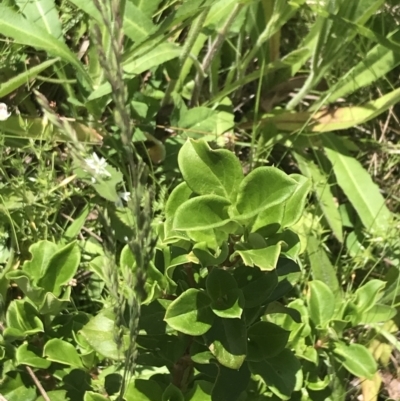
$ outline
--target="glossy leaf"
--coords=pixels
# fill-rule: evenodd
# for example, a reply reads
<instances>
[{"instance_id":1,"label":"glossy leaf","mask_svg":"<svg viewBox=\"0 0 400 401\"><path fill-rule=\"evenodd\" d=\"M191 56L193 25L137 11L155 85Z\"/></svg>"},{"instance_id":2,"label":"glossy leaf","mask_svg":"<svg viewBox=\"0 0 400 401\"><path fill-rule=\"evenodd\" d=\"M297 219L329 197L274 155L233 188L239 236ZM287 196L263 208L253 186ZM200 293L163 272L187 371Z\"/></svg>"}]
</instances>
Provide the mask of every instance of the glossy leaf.
<instances>
[{"instance_id":1,"label":"glossy leaf","mask_svg":"<svg viewBox=\"0 0 400 401\"><path fill-rule=\"evenodd\" d=\"M51 257L44 271L41 279L39 280L38 285L47 291L52 292L55 296L59 296L61 292L62 286L67 284L74 277L80 262L80 252L75 242L72 242L59 250L54 254Z\"/></svg>"},{"instance_id":2,"label":"glossy leaf","mask_svg":"<svg viewBox=\"0 0 400 401\"><path fill-rule=\"evenodd\" d=\"M248 266L255 266L259 267L263 271L270 271L275 269L276 267L281 250L281 244L277 244L265 248L259 249L241 250L237 250L235 253L239 254L243 260L244 264Z\"/></svg>"},{"instance_id":3,"label":"glossy leaf","mask_svg":"<svg viewBox=\"0 0 400 401\"><path fill-rule=\"evenodd\" d=\"M123 350L119 349L115 341L115 337L114 333L115 327L115 316L110 310L104 309L94 317L84 326L80 332L91 347L102 356L114 360L120 360L124 358Z\"/></svg>"},{"instance_id":4,"label":"glossy leaf","mask_svg":"<svg viewBox=\"0 0 400 401\"><path fill-rule=\"evenodd\" d=\"M254 222L252 226L252 232L259 232L265 237L275 234L281 227L284 214L285 204L284 202L267 208L261 212L257 215Z\"/></svg>"},{"instance_id":5,"label":"glossy leaf","mask_svg":"<svg viewBox=\"0 0 400 401\"><path fill-rule=\"evenodd\" d=\"M308 303L309 309L310 317L314 324L319 328L325 328L330 321L334 317L335 303L335 297L331 289L324 283L322 281L314 280L309 283Z\"/></svg>"},{"instance_id":6,"label":"glossy leaf","mask_svg":"<svg viewBox=\"0 0 400 401\"><path fill-rule=\"evenodd\" d=\"M18 348L15 355L17 365L25 365L40 369L46 369L50 366L51 362L43 358L41 354L41 350L36 348L32 345L25 342L21 345Z\"/></svg>"},{"instance_id":7,"label":"glossy leaf","mask_svg":"<svg viewBox=\"0 0 400 401\"><path fill-rule=\"evenodd\" d=\"M247 360L252 361L261 361L266 358L271 358L279 354L285 347L289 338L290 332L273 323L261 321L250 327L248 331L248 337L249 341L248 346L248 355Z\"/></svg>"},{"instance_id":8,"label":"glossy leaf","mask_svg":"<svg viewBox=\"0 0 400 401\"><path fill-rule=\"evenodd\" d=\"M297 182L281 171L273 167L259 167L251 172L244 178L239 187L236 207L239 214L238 218L244 219L248 219L256 215L269 207L273 206L288 199L294 192L297 186Z\"/></svg>"},{"instance_id":9,"label":"glossy leaf","mask_svg":"<svg viewBox=\"0 0 400 401\"><path fill-rule=\"evenodd\" d=\"M85 393L83 401L106 401L109 399L103 395L90 391L85 392Z\"/></svg>"},{"instance_id":10,"label":"glossy leaf","mask_svg":"<svg viewBox=\"0 0 400 401\"><path fill-rule=\"evenodd\" d=\"M297 174L293 174L289 176L299 184L296 187L294 192L285 203L283 216L281 225L283 229L291 226L298 222L302 215L305 207L305 203L307 199L308 194L311 188L311 181L305 177L301 175Z\"/></svg>"},{"instance_id":11,"label":"glossy leaf","mask_svg":"<svg viewBox=\"0 0 400 401\"><path fill-rule=\"evenodd\" d=\"M43 351L43 355L50 361L68 365L74 367L83 367L81 360L78 353L76 349L72 344L57 338L53 338L46 342Z\"/></svg>"},{"instance_id":12,"label":"glossy leaf","mask_svg":"<svg viewBox=\"0 0 400 401\"><path fill-rule=\"evenodd\" d=\"M242 392L245 391L248 385L250 377L250 372L248 367L245 362L239 369L230 369L226 367L222 366L218 366L218 375L214 387L213 386L211 401L234 401L238 400Z\"/></svg>"},{"instance_id":13,"label":"glossy leaf","mask_svg":"<svg viewBox=\"0 0 400 401\"><path fill-rule=\"evenodd\" d=\"M360 313L357 320L357 324L367 325L377 323L381 323L390 321L397 314L397 310L393 307L386 305L376 304L370 308L366 312Z\"/></svg>"},{"instance_id":14,"label":"glossy leaf","mask_svg":"<svg viewBox=\"0 0 400 401\"><path fill-rule=\"evenodd\" d=\"M207 230L223 226L229 222L230 218L228 213L228 209L230 202L224 198L216 195L203 195L191 199L183 203L176 211L173 223L173 229L177 230L196 231Z\"/></svg>"},{"instance_id":15,"label":"glossy leaf","mask_svg":"<svg viewBox=\"0 0 400 401\"><path fill-rule=\"evenodd\" d=\"M280 398L286 400L290 399L291 395L302 381L302 375L300 362L290 350L284 349L281 353L274 357L265 360L261 362L249 362L250 371L254 374L260 375L263 380L271 391Z\"/></svg>"},{"instance_id":16,"label":"glossy leaf","mask_svg":"<svg viewBox=\"0 0 400 401\"><path fill-rule=\"evenodd\" d=\"M158 383L154 380L135 379L130 382L127 388L124 398L128 401L162 401L162 397L163 391Z\"/></svg>"},{"instance_id":17,"label":"glossy leaf","mask_svg":"<svg viewBox=\"0 0 400 401\"><path fill-rule=\"evenodd\" d=\"M173 384L171 382L164 391L163 395L162 396L162 401L184 401L184 397L181 390Z\"/></svg>"},{"instance_id":18,"label":"glossy leaf","mask_svg":"<svg viewBox=\"0 0 400 401\"><path fill-rule=\"evenodd\" d=\"M171 327L188 335L197 336L201 335L207 332L213 324L214 316L210 308L211 300L207 295L207 294L199 290L191 288L183 293L168 306L164 319Z\"/></svg>"},{"instance_id":19,"label":"glossy leaf","mask_svg":"<svg viewBox=\"0 0 400 401\"><path fill-rule=\"evenodd\" d=\"M238 285L244 296L246 308L252 308L263 304L270 296L278 284L278 277L275 271L267 272L262 271L258 268L253 268L242 266L235 269L233 274L238 283Z\"/></svg>"},{"instance_id":20,"label":"glossy leaf","mask_svg":"<svg viewBox=\"0 0 400 401\"><path fill-rule=\"evenodd\" d=\"M214 267L207 277L206 284L207 293L212 300L211 308L216 315L223 318L240 318L242 314L244 301L243 296L237 285L236 281L230 273L225 270Z\"/></svg>"},{"instance_id":21,"label":"glossy leaf","mask_svg":"<svg viewBox=\"0 0 400 401\"><path fill-rule=\"evenodd\" d=\"M366 229L373 232L382 234L390 229L390 223L392 215L385 203L385 200L381 194L377 185L372 180L370 175L354 157L350 156L339 137L331 133L323 136L323 143L325 147L325 151L332 165L338 183L356 210Z\"/></svg>"},{"instance_id":22,"label":"glossy leaf","mask_svg":"<svg viewBox=\"0 0 400 401\"><path fill-rule=\"evenodd\" d=\"M383 295L383 290L386 284L384 281L374 279L369 281L365 284L357 289L355 293L355 302L357 306L357 310L360 312L365 312L372 308L379 300Z\"/></svg>"},{"instance_id":23,"label":"glossy leaf","mask_svg":"<svg viewBox=\"0 0 400 401\"><path fill-rule=\"evenodd\" d=\"M374 375L377 370L377 365L373 357L366 347L360 344L353 344L347 345L342 342L336 342L335 345L334 352L337 356L339 360L348 371L357 377L362 378L366 378L371 379Z\"/></svg>"},{"instance_id":24,"label":"glossy leaf","mask_svg":"<svg viewBox=\"0 0 400 401\"><path fill-rule=\"evenodd\" d=\"M246 328L244 320L238 319L226 319L216 318L210 330L206 333L205 337L206 343L209 349L221 365L231 369L239 369L242 365L246 356L247 350L247 341Z\"/></svg>"},{"instance_id":25,"label":"glossy leaf","mask_svg":"<svg viewBox=\"0 0 400 401\"><path fill-rule=\"evenodd\" d=\"M37 399L36 388L33 384L31 385L26 383L26 379L18 372L13 373L9 372L12 374L5 374L1 384L1 395L8 401L34 401Z\"/></svg>"},{"instance_id":26,"label":"glossy leaf","mask_svg":"<svg viewBox=\"0 0 400 401\"><path fill-rule=\"evenodd\" d=\"M234 202L236 196L236 191L240 183L243 179L243 173L239 162L233 153L225 149L212 150L205 141L188 140L181 149L178 156L179 167L188 186L196 193L200 195L205 195L214 194Z\"/></svg>"},{"instance_id":27,"label":"glossy leaf","mask_svg":"<svg viewBox=\"0 0 400 401\"><path fill-rule=\"evenodd\" d=\"M28 335L39 333L44 331L43 323L39 317L37 312L33 306L28 302L24 300L13 300L7 308L6 319L7 326L4 332L4 337L17 338L23 338Z\"/></svg>"},{"instance_id":28,"label":"glossy leaf","mask_svg":"<svg viewBox=\"0 0 400 401\"><path fill-rule=\"evenodd\" d=\"M59 57L73 65L82 75L88 79L88 75L82 65L76 57L63 42L60 41L44 29L27 20L23 16L7 6L0 4L0 33L15 40L15 42L36 48L42 49L54 56Z\"/></svg>"}]
</instances>

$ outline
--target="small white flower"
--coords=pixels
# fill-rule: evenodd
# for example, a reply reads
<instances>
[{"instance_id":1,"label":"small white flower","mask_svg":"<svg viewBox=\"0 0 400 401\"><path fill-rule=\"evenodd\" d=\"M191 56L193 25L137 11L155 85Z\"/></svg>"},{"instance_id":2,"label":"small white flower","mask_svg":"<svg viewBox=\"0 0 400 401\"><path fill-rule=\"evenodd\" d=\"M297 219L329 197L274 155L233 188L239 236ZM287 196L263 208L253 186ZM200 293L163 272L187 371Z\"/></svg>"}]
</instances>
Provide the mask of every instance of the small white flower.
<instances>
[{"instance_id":1,"label":"small white flower","mask_svg":"<svg viewBox=\"0 0 400 401\"><path fill-rule=\"evenodd\" d=\"M101 177L111 177L111 175L106 169L107 165L107 161L103 158L99 158L97 154L93 153L91 157L85 159L86 164L87 166L93 174L98 176ZM95 182L95 177L92 177L92 182Z\"/></svg>"},{"instance_id":2,"label":"small white flower","mask_svg":"<svg viewBox=\"0 0 400 401\"><path fill-rule=\"evenodd\" d=\"M8 112L8 109L6 104L2 103L0 103L0 121L4 121L6 120L10 117L11 113Z\"/></svg>"},{"instance_id":3,"label":"small white flower","mask_svg":"<svg viewBox=\"0 0 400 401\"><path fill-rule=\"evenodd\" d=\"M130 192L118 192L118 197L119 197L118 201L115 202L115 205L118 207L123 207L123 205L122 201L128 202L130 199Z\"/></svg>"}]
</instances>

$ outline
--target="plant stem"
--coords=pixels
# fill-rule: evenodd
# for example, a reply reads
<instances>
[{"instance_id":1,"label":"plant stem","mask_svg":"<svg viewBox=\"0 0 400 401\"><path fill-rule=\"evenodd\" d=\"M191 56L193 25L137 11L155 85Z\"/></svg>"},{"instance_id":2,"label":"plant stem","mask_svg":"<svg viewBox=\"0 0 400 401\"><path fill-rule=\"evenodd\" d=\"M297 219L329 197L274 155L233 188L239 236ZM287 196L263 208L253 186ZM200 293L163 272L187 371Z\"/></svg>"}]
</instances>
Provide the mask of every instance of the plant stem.
<instances>
[{"instance_id":1,"label":"plant stem","mask_svg":"<svg viewBox=\"0 0 400 401\"><path fill-rule=\"evenodd\" d=\"M232 24L236 18L243 6L243 4L236 4L234 8L220 31L208 51L204 58L202 65L203 75L198 73L196 75L195 79L195 83L190 104L191 108L197 105L199 97L204 80L204 74L209 68L215 56L220 49Z\"/></svg>"},{"instance_id":2,"label":"plant stem","mask_svg":"<svg viewBox=\"0 0 400 401\"><path fill-rule=\"evenodd\" d=\"M38 389L42 396L45 401L51 401L51 400L35 374L32 369L28 366L25 366L28 373L31 377Z\"/></svg>"}]
</instances>

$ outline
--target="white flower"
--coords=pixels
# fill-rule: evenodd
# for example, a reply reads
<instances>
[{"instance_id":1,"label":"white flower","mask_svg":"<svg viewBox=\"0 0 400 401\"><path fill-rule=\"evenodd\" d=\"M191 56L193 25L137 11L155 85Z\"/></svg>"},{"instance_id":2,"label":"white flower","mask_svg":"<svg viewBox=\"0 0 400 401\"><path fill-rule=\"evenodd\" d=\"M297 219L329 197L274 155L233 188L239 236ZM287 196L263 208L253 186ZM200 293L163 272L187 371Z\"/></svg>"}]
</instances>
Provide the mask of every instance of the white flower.
<instances>
[{"instance_id":1,"label":"white flower","mask_svg":"<svg viewBox=\"0 0 400 401\"><path fill-rule=\"evenodd\" d=\"M117 207L123 207L123 205L122 201L128 202L130 199L130 192L118 192L119 199L118 200L115 204Z\"/></svg>"},{"instance_id":2,"label":"white flower","mask_svg":"<svg viewBox=\"0 0 400 401\"><path fill-rule=\"evenodd\" d=\"M107 165L107 161L103 158L99 158L96 153L93 153L91 157L85 159L86 164L89 169L91 173L100 177L111 177L111 175L106 169ZM95 177L92 177L92 182L95 182Z\"/></svg>"},{"instance_id":3,"label":"white flower","mask_svg":"<svg viewBox=\"0 0 400 401\"><path fill-rule=\"evenodd\" d=\"M8 117L12 114L8 112L8 110L7 105L3 103L0 103L0 121L4 121L8 119Z\"/></svg>"}]
</instances>

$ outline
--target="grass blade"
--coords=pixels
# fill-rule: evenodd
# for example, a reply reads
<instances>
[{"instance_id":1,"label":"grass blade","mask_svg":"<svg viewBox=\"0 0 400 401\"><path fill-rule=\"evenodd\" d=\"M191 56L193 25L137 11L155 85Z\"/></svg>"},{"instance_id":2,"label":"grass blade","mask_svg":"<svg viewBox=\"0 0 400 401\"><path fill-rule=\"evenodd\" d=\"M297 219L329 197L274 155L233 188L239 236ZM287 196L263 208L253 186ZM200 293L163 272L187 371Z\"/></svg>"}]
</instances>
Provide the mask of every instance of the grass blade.
<instances>
[{"instance_id":1,"label":"grass blade","mask_svg":"<svg viewBox=\"0 0 400 401\"><path fill-rule=\"evenodd\" d=\"M382 235L390 230L390 223L392 215L386 206L385 201L379 190L378 186L373 182L370 175L355 158L350 155L340 138L332 133L322 136L322 140L326 154L332 164L335 175L338 183L356 210L365 228L371 232Z\"/></svg>"}]
</instances>

